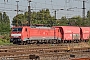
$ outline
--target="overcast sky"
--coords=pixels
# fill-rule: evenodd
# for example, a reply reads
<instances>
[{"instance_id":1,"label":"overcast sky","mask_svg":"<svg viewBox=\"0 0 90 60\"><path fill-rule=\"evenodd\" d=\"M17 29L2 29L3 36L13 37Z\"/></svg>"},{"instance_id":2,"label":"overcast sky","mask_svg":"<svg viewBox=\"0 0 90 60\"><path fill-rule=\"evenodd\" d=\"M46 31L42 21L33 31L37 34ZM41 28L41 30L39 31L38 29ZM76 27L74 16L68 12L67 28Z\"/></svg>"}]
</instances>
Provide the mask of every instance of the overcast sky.
<instances>
[{"instance_id":1,"label":"overcast sky","mask_svg":"<svg viewBox=\"0 0 90 60\"><path fill-rule=\"evenodd\" d=\"M62 17L63 16L67 16L65 17L69 18L73 16L78 16L78 15L82 16L82 9L80 8L84 7L82 5L83 1L82 3L83 0L32 0L31 5L31 9L35 9L32 11L39 11L39 10L47 8L50 9L51 15L54 15L54 10L52 9L65 9L63 10L57 10L57 19ZM8 3L7 0L4 2L4 0L1 0L0 3L0 11L2 12L6 11L4 12L8 12L6 13L10 16L10 20L12 20L13 17L17 14L16 11L13 11L17 9L17 8L16 4L17 5L16 1L19 1L18 5L19 3L19 10L22 10L24 12L18 12L20 13L18 14L23 13L28 10L27 5L28 7L28 1L26 0L8 0ZM85 0L86 2L85 1L86 13L89 9L90 11L90 0ZM74 8L75 9L72 9L69 11L66 10L70 8ZM78 8L75 8L76 6Z\"/></svg>"}]
</instances>

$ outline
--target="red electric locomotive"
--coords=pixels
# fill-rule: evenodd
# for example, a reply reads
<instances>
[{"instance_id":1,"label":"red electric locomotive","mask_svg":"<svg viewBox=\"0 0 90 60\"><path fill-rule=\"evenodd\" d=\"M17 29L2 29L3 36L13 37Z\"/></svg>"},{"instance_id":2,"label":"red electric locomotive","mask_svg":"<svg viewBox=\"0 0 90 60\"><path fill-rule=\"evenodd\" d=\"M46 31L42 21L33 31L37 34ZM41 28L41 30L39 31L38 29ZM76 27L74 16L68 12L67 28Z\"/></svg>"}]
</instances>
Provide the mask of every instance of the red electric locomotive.
<instances>
[{"instance_id":1,"label":"red electric locomotive","mask_svg":"<svg viewBox=\"0 0 90 60\"><path fill-rule=\"evenodd\" d=\"M21 27L13 27L11 33L11 37L10 42L17 43L52 43L52 42L55 38L55 29L51 27L34 27L25 26Z\"/></svg>"}]
</instances>

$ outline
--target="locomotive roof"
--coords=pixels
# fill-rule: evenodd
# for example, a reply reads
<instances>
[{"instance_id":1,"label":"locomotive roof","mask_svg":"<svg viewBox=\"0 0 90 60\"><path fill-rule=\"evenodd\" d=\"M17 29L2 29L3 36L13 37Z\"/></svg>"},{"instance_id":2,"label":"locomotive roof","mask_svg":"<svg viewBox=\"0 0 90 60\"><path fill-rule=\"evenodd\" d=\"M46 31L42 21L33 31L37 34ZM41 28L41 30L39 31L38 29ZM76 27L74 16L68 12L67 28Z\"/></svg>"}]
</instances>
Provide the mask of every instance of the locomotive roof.
<instances>
[{"instance_id":1,"label":"locomotive roof","mask_svg":"<svg viewBox=\"0 0 90 60\"><path fill-rule=\"evenodd\" d=\"M46 29L51 29L53 27L32 27L30 28L35 28Z\"/></svg>"},{"instance_id":2,"label":"locomotive roof","mask_svg":"<svg viewBox=\"0 0 90 60\"><path fill-rule=\"evenodd\" d=\"M11 28L24 28L22 27L34 28L46 29L50 29L54 27L49 27L37 26L39 27L35 26L15 26Z\"/></svg>"}]
</instances>

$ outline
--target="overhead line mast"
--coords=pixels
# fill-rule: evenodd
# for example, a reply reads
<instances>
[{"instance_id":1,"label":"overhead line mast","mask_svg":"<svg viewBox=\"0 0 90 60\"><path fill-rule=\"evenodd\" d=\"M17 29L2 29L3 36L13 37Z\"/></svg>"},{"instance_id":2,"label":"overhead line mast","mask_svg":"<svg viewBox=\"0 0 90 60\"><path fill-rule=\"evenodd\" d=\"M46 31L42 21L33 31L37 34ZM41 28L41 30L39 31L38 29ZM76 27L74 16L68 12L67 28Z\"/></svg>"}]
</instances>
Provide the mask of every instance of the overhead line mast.
<instances>
[{"instance_id":1,"label":"overhead line mast","mask_svg":"<svg viewBox=\"0 0 90 60\"><path fill-rule=\"evenodd\" d=\"M86 10L85 5L85 1L83 0L83 9L82 7L83 11L83 20L85 20L85 8Z\"/></svg>"},{"instance_id":2,"label":"overhead line mast","mask_svg":"<svg viewBox=\"0 0 90 60\"><path fill-rule=\"evenodd\" d=\"M83 10L82 15L84 21L85 19L85 8L86 10L85 6L85 2L87 1L83 0L83 7L82 8Z\"/></svg>"},{"instance_id":3,"label":"overhead line mast","mask_svg":"<svg viewBox=\"0 0 90 60\"><path fill-rule=\"evenodd\" d=\"M26 0L29 2L28 11L28 26L31 26L31 9L30 4L31 0Z\"/></svg>"},{"instance_id":4,"label":"overhead line mast","mask_svg":"<svg viewBox=\"0 0 90 60\"><path fill-rule=\"evenodd\" d=\"M18 2L20 1L16 1L17 3L17 8L16 12L17 10L17 16L18 14L18 10L19 12L18 7ZM17 27L18 25L18 19L17 21Z\"/></svg>"},{"instance_id":5,"label":"overhead line mast","mask_svg":"<svg viewBox=\"0 0 90 60\"><path fill-rule=\"evenodd\" d=\"M19 10L18 11L19 6L18 8L18 2L20 1L16 1L17 3L17 11L16 9L17 13L18 16L18 12Z\"/></svg>"}]
</instances>

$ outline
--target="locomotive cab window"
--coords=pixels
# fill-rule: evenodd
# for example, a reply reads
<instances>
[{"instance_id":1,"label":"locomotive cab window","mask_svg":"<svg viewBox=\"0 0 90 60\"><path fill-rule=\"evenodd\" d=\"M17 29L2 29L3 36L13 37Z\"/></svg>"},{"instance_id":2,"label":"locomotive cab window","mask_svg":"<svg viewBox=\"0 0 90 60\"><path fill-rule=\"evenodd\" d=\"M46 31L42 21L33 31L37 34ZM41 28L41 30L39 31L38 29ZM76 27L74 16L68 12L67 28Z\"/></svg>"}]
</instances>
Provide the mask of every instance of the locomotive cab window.
<instances>
[{"instance_id":1,"label":"locomotive cab window","mask_svg":"<svg viewBox=\"0 0 90 60\"><path fill-rule=\"evenodd\" d=\"M18 31L22 31L22 28L13 28L12 31L17 32Z\"/></svg>"}]
</instances>

